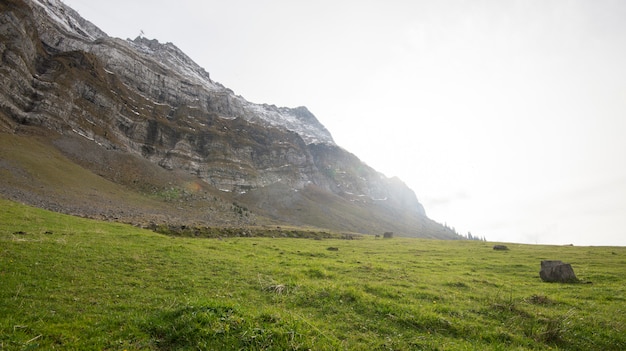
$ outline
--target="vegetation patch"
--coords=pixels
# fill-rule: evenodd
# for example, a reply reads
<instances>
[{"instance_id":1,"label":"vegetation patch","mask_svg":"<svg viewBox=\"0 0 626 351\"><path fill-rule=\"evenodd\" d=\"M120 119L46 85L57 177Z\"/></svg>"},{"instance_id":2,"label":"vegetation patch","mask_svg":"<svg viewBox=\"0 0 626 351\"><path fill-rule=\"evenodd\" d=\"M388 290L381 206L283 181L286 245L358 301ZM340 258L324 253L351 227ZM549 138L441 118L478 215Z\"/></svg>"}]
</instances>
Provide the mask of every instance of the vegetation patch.
<instances>
[{"instance_id":1,"label":"vegetation patch","mask_svg":"<svg viewBox=\"0 0 626 351\"><path fill-rule=\"evenodd\" d=\"M232 306L223 305L212 303L197 305L190 305L171 311L161 313L148 320L144 327L152 339L157 350L291 350L308 349L310 345L307 336L299 332L300 326L273 315L263 314L259 316L253 316L239 310Z\"/></svg>"}]
</instances>

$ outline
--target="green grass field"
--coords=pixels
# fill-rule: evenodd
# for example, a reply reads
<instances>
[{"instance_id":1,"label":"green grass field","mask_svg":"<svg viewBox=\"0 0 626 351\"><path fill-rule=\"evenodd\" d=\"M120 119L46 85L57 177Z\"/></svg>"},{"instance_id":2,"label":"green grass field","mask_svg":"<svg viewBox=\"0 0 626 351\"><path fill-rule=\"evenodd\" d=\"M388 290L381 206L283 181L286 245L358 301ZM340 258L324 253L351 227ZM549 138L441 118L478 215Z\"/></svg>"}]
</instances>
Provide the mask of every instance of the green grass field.
<instances>
[{"instance_id":1,"label":"green grass field","mask_svg":"<svg viewBox=\"0 0 626 351\"><path fill-rule=\"evenodd\" d=\"M470 241L441 241L397 238L384 240L366 236L361 240L266 238L197 239L167 236L121 224L100 222L61 215L0 200L0 350L421 350L626 350L626 247L602 247L540 246L507 244L510 251L494 251L490 243ZM537 273L542 259L558 259L571 263L583 283L573 284L542 283Z\"/></svg>"}]
</instances>

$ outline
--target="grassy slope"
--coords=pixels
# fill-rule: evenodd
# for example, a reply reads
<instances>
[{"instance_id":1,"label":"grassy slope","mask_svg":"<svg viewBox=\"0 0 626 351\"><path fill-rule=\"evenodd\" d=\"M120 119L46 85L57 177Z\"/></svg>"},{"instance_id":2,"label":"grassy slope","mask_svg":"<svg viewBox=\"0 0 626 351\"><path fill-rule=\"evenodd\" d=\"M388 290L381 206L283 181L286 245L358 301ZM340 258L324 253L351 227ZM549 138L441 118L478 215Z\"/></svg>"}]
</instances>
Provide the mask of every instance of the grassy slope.
<instances>
[{"instance_id":1,"label":"grassy slope","mask_svg":"<svg viewBox=\"0 0 626 351\"><path fill-rule=\"evenodd\" d=\"M106 150L84 140L56 135L34 127L30 131L41 135L0 133L0 194L7 193L6 197L56 211L101 219L107 218L129 223L145 224L150 222L193 225L210 223L215 225L240 224L230 208L232 203L226 195L220 194L193 176L180 172L168 171L146 160L112 150ZM73 152L68 156L57 149L55 143L67 152ZM94 167L95 160L101 163Z\"/></svg>"},{"instance_id":2,"label":"grassy slope","mask_svg":"<svg viewBox=\"0 0 626 351\"><path fill-rule=\"evenodd\" d=\"M626 286L626 248L510 245L510 252L493 251L488 243L461 241L437 241L413 239L314 240L300 239L241 238L222 240L171 238L129 226L70 217L0 200L0 350L45 349L82 350L166 350L283 349L486 350L564 349L569 350L621 350L626 348ZM594 284L542 284L537 273L541 259L559 259L572 263L578 277Z\"/></svg>"},{"instance_id":3,"label":"grassy slope","mask_svg":"<svg viewBox=\"0 0 626 351\"><path fill-rule=\"evenodd\" d=\"M75 196L82 195L103 197L109 201L113 198L139 205L145 205L145 200L123 188L71 162L59 152L46 143L40 142L35 138L2 133L0 137L0 158L6 165L0 169L0 173L3 177L3 182L10 186L17 188L24 187L36 194L47 195L57 189L61 189L56 196ZM18 171L12 172L8 165Z\"/></svg>"}]
</instances>

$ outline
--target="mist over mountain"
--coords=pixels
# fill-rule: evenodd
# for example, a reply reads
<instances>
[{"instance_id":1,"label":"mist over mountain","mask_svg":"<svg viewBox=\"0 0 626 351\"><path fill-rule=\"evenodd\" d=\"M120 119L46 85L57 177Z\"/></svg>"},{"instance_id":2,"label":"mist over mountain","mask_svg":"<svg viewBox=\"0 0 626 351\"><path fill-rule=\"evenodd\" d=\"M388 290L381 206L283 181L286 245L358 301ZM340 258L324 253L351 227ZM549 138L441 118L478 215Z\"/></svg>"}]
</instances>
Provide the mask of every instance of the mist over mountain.
<instances>
[{"instance_id":1,"label":"mist over mountain","mask_svg":"<svg viewBox=\"0 0 626 351\"><path fill-rule=\"evenodd\" d=\"M460 238L453 231L429 219L413 191L397 178L389 178L373 169L335 143L330 133L306 107L291 108L252 103L211 79L210 74L174 45L140 37L124 40L111 37L58 0L8 0L0 3L0 136L2 148L0 154L0 193L5 197L62 212L145 225L149 223L175 223L183 225L295 225L374 234L391 231L398 235L453 239Z\"/></svg>"}]
</instances>

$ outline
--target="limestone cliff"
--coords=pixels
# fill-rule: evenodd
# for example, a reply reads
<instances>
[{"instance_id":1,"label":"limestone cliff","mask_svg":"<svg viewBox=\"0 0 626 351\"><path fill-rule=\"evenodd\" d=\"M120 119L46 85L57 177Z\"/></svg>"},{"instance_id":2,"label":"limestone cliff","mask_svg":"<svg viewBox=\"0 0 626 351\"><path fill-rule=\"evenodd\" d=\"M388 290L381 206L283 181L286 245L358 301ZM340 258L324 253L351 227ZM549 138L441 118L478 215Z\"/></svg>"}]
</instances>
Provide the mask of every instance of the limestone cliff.
<instances>
[{"instance_id":1,"label":"limestone cliff","mask_svg":"<svg viewBox=\"0 0 626 351\"><path fill-rule=\"evenodd\" d=\"M15 132L23 125L36 125L63 135L81 136L99 148L127 153L150 161L167 170L183 170L250 207L259 214L290 223L374 233L389 228L407 236L456 237L427 218L413 191L397 179L390 179L363 163L354 155L335 144L330 133L305 107L289 108L252 103L211 79L209 74L174 45L140 37L133 40L124 40L110 37L58 0L9 0L0 4L0 53L2 60L0 71L0 128L5 132Z\"/></svg>"}]
</instances>

